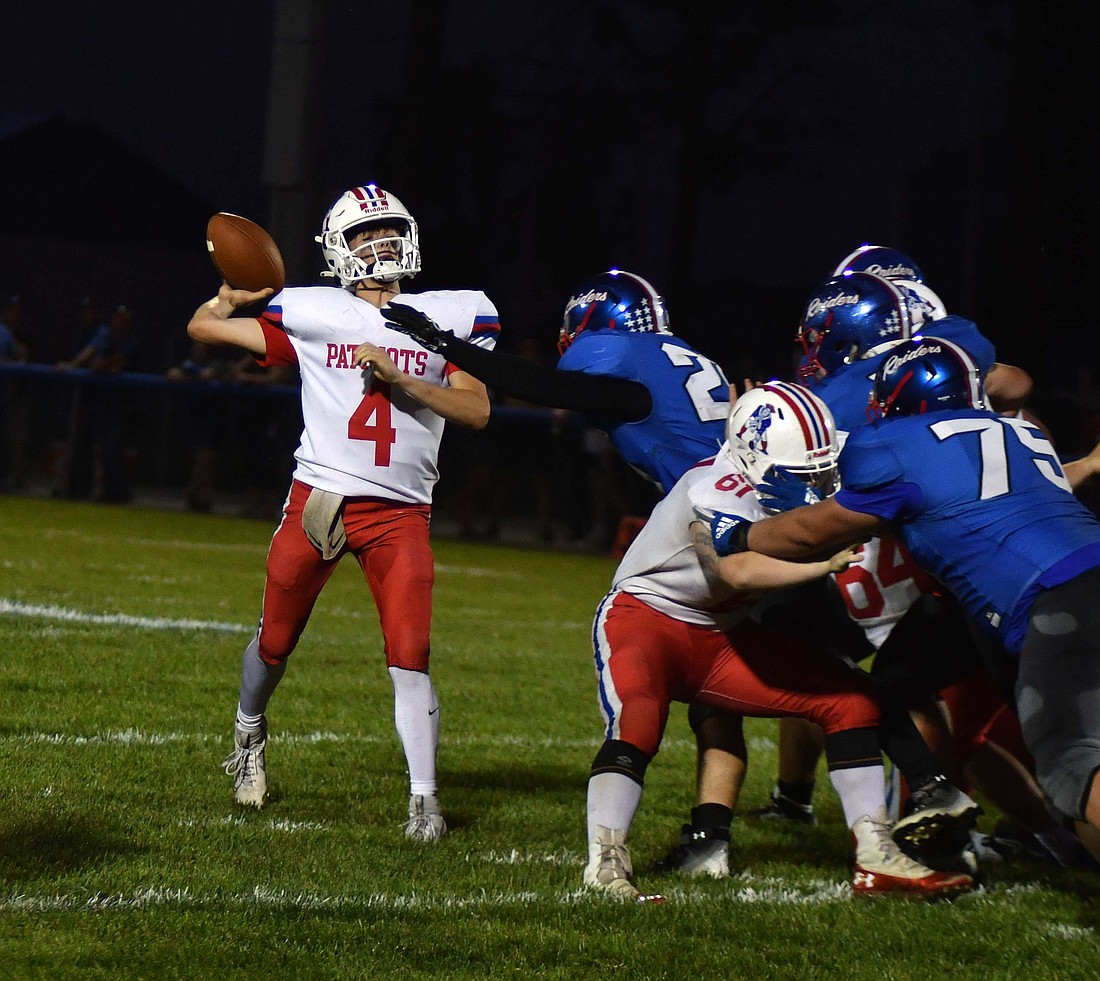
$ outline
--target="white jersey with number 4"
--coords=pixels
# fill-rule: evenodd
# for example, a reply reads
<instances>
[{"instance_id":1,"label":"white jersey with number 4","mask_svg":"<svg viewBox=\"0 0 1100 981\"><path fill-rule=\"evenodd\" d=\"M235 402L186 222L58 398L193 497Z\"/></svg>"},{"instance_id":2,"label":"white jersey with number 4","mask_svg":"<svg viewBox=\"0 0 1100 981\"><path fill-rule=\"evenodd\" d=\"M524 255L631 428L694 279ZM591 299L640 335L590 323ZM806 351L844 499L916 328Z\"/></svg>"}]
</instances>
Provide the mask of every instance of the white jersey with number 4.
<instances>
[{"instance_id":1,"label":"white jersey with number 4","mask_svg":"<svg viewBox=\"0 0 1100 981\"><path fill-rule=\"evenodd\" d=\"M445 419L401 391L369 377L353 363L354 350L365 341L385 349L400 370L429 383L446 387L449 373L455 369L442 355L425 350L412 338L387 326L381 311L349 291L331 287L288 288L275 296L259 320L267 339L267 354L262 365L293 364L299 368L304 429L296 454L295 480L349 497L372 497L408 503L428 504L438 475L437 457ZM482 291L454 290L399 295L397 301L426 313L441 329L486 348L493 348L499 332L497 311Z\"/></svg>"},{"instance_id":2,"label":"white jersey with number 4","mask_svg":"<svg viewBox=\"0 0 1100 981\"><path fill-rule=\"evenodd\" d=\"M688 470L657 505L624 556L614 576L613 589L629 593L656 610L678 620L704 627L729 630L747 616L757 594L737 591L704 569L691 541L689 525L695 519L707 521L718 512L752 521L765 517L752 487L723 452L712 461L705 461Z\"/></svg>"}]
</instances>

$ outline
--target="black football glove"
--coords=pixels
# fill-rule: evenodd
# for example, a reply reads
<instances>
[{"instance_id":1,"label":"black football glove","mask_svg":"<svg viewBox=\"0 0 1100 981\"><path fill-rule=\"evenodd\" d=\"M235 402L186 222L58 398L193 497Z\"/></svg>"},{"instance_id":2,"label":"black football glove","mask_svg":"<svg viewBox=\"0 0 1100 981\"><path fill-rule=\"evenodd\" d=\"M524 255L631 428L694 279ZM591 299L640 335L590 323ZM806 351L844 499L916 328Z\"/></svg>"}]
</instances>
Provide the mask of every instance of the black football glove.
<instances>
[{"instance_id":1,"label":"black football glove","mask_svg":"<svg viewBox=\"0 0 1100 981\"><path fill-rule=\"evenodd\" d=\"M440 353L454 337L453 332L441 330L433 320L420 311L410 306L391 301L381 311L390 327L411 337L427 350Z\"/></svg>"}]
</instances>

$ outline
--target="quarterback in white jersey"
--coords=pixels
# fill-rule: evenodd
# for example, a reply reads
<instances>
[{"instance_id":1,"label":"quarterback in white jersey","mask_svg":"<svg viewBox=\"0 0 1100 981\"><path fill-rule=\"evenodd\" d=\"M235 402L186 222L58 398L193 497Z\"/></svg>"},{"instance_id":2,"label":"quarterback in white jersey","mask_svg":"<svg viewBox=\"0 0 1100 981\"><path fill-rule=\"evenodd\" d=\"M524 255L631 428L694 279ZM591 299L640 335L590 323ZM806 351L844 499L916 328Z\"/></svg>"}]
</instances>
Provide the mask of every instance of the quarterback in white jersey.
<instances>
[{"instance_id":1,"label":"quarterback in white jersey","mask_svg":"<svg viewBox=\"0 0 1100 981\"><path fill-rule=\"evenodd\" d=\"M814 721L825 730L828 765L856 848L853 891L931 894L971 887L971 877L935 872L904 856L892 840L886 817L882 761L878 738L879 713L866 674L784 632L761 625L746 615L758 592L802 584L847 567L857 556L853 549L799 568L795 563L757 561L764 557L743 551L731 554L727 542L765 514L756 497L757 478L782 465L804 495L809 487L828 491L836 471L835 429L826 406L801 387L775 381L746 393L730 415L729 439L717 457L686 472L656 508L618 566L611 591L599 605L593 626L594 664L605 739L592 764L588 788L587 819L589 855L583 878L588 886L634 902L650 900L635 886L626 838L641 797L645 771L660 746L672 701L700 701L742 717L800 716ZM714 867L709 874L728 874L728 868Z\"/></svg>"},{"instance_id":2,"label":"quarterback in white jersey","mask_svg":"<svg viewBox=\"0 0 1100 981\"><path fill-rule=\"evenodd\" d=\"M428 504L438 475L436 460L446 419L413 396L375 377L366 385L362 368L354 362L355 349L368 341L384 351L395 366L413 378L444 388L453 369L441 355L426 350L407 336L388 327L380 309L350 293L328 287L287 289L273 298L260 319L269 346L263 364L295 364L301 372L304 431L296 455L295 480L349 497L366 496ZM484 293L472 291L439 291L401 296L403 303L421 310L461 338L491 349L498 333L497 312Z\"/></svg>"},{"instance_id":3,"label":"quarterback in white jersey","mask_svg":"<svg viewBox=\"0 0 1100 981\"><path fill-rule=\"evenodd\" d=\"M269 551L260 629L244 652L232 754L224 762L239 804L262 808L268 793L266 760L267 708L322 588L342 555L352 553L361 568L378 610L395 697L395 720L411 780L406 836L430 842L447 831L439 803L435 764L439 721L437 696L428 673L433 562L428 533L432 489L438 477L437 457L445 420L476 429L486 426L491 409L483 383L387 325L381 309L398 295L461 338L491 349L500 330L496 310L483 292L462 290L402 295L400 283L421 269L417 224L398 198L371 184L344 192L329 210L319 238L329 271L342 287L287 288L272 298L270 289L252 293L223 285L217 296L198 309L187 326L191 338L213 344L232 344L251 351L261 365L295 365L301 374L304 425L292 485ZM268 304L259 317L232 316L236 310L262 300Z\"/></svg>"}]
</instances>

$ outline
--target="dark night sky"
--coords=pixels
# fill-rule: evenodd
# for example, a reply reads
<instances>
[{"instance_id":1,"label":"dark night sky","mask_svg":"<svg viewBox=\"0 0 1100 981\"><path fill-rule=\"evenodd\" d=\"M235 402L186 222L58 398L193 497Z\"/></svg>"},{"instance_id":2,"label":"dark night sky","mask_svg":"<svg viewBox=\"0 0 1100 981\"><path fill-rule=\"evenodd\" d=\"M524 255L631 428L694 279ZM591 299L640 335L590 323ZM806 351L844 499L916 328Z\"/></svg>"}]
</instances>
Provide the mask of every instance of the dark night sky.
<instances>
[{"instance_id":1,"label":"dark night sky","mask_svg":"<svg viewBox=\"0 0 1100 981\"><path fill-rule=\"evenodd\" d=\"M865 4L867 15L852 23L788 29L736 78L704 91L704 78L686 75L665 119L656 108L643 135L621 131L606 158L594 164L595 176L616 184L614 173L634 171L642 181L664 176L688 102L703 105L714 125L750 114L757 99L773 103L788 159L766 173L748 175L707 195L705 232L727 238L720 253L703 256L704 269L717 271L731 262L780 285L787 280L753 243L763 235L798 254L812 250L808 230L833 217L833 201L843 188L849 218L838 234L841 249L864 229L891 223L906 176L939 152L968 145L1003 122L1007 87L1006 5L929 0ZM18 25L5 25L2 46L5 81L0 110L55 112L96 121L221 207L254 206L262 202L261 168L275 2L166 4L119 2L99 8L46 2L21 7ZM615 41L595 36L581 12L591 4L515 0L507 4L467 2L450 3L443 53L447 67L464 70L488 58L502 66L515 91L498 96L499 103L513 103L535 87L551 92L589 75L589 96L598 100L605 86L625 87L662 46L660 36L682 43L680 4L649 14L638 3L629 18L637 27L636 63ZM327 154L337 184L362 180L399 105L410 3L343 3L329 3L328 45L320 82L332 127L321 138L343 144ZM616 118L593 118L614 132ZM585 140L586 135L565 132L567 141ZM533 125L517 136L537 139ZM855 128L842 120L863 117Z\"/></svg>"},{"instance_id":2,"label":"dark night sky","mask_svg":"<svg viewBox=\"0 0 1100 981\"><path fill-rule=\"evenodd\" d=\"M1032 257L1062 267L1054 209L1096 219L1096 119L1061 115L1074 86L1073 64L1096 44L1095 15L1063 37L1035 34L1032 5L1004 0L904 0L738 5L708 23L682 3L513 1L505 4L452 0L438 35L431 30L433 4L345 2L326 3L326 38L317 94L317 219L340 188L373 179L397 192L421 220L428 285L483 285L521 334L549 334L528 322L554 320L563 294L579 279L614 263L646 274L668 295L672 312L687 311L717 343L734 332L789 331L807 294L839 257L864 240L885 242L912 251L950 307L973 316L1001 318L1010 346L1031 314L1008 320L998 294L1011 287ZM220 209L266 218L270 199L261 177L276 2L163 4L120 1L97 9L48 1L19 7L19 22L0 31L4 76L0 116L58 112L98 123ZM1073 277L1096 274L1096 232L1077 228L1072 253L1092 257ZM1020 239L1024 253L1006 258L1006 240ZM1029 117L1046 121L1022 144ZM1044 178L1057 157L1058 190Z\"/></svg>"}]
</instances>

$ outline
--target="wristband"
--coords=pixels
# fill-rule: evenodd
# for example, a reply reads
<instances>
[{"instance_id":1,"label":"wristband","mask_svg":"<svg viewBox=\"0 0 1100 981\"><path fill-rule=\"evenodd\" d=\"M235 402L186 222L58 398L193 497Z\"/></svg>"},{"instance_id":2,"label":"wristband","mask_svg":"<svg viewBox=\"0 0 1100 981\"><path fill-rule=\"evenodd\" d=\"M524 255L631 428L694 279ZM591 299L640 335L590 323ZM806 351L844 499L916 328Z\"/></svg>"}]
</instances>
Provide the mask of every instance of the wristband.
<instances>
[{"instance_id":1,"label":"wristband","mask_svg":"<svg viewBox=\"0 0 1100 981\"><path fill-rule=\"evenodd\" d=\"M719 513L712 519L711 524L712 541L717 555L724 556L748 551L748 534L753 522L743 518Z\"/></svg>"}]
</instances>

